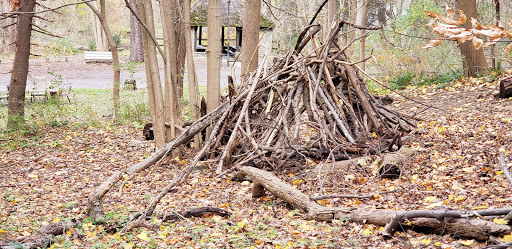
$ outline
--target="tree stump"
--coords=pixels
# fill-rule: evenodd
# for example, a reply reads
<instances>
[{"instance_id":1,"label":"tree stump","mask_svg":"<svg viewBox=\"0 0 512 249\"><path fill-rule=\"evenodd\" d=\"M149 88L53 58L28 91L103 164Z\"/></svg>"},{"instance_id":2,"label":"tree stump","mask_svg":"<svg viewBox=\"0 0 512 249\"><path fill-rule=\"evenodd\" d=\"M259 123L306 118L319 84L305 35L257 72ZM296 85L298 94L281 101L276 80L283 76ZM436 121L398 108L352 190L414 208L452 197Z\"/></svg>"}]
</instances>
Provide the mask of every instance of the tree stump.
<instances>
[{"instance_id":1,"label":"tree stump","mask_svg":"<svg viewBox=\"0 0 512 249\"><path fill-rule=\"evenodd\" d=\"M499 97L502 98L507 98L512 97L512 76L508 76L501 79L500 80L500 88Z\"/></svg>"}]
</instances>

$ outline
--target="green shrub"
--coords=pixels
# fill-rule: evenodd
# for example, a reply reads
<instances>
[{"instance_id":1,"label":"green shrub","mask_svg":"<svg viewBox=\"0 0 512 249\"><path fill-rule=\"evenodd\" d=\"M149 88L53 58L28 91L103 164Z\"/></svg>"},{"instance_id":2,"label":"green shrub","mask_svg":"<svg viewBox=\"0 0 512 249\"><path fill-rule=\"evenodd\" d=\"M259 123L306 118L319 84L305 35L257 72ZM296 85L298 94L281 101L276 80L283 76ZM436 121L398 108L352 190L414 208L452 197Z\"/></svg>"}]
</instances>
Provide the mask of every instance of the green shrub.
<instances>
[{"instance_id":1,"label":"green shrub","mask_svg":"<svg viewBox=\"0 0 512 249\"><path fill-rule=\"evenodd\" d=\"M393 89L397 90L401 90L405 88L410 85L412 85L412 81L416 76L413 72L407 71L406 73L400 74L389 80L390 86Z\"/></svg>"}]
</instances>

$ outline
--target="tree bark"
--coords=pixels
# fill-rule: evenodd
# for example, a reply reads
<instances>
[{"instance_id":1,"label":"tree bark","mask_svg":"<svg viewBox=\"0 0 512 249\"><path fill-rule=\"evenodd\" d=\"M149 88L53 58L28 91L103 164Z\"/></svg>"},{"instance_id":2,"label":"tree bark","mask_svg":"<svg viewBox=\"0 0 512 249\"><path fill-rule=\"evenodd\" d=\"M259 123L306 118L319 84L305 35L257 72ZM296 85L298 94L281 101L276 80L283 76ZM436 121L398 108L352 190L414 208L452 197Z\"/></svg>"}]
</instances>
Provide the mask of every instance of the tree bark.
<instances>
[{"instance_id":1,"label":"tree bark","mask_svg":"<svg viewBox=\"0 0 512 249\"><path fill-rule=\"evenodd\" d=\"M16 27L17 25L15 24L16 20L16 18L9 18L9 24L12 25L8 28L8 32L7 47L7 51L10 52L15 52L16 50L16 43L15 45L16 37Z\"/></svg>"},{"instance_id":2,"label":"tree bark","mask_svg":"<svg viewBox=\"0 0 512 249\"><path fill-rule=\"evenodd\" d=\"M329 0L328 3L328 26L326 26L330 29L335 21L337 20L337 15L336 17L337 11L337 0Z\"/></svg>"},{"instance_id":3,"label":"tree bark","mask_svg":"<svg viewBox=\"0 0 512 249\"><path fill-rule=\"evenodd\" d=\"M499 97L502 98L507 98L512 97L512 76L508 76L501 79L500 80L500 86Z\"/></svg>"},{"instance_id":4,"label":"tree bark","mask_svg":"<svg viewBox=\"0 0 512 249\"><path fill-rule=\"evenodd\" d=\"M100 21L100 26L103 32L108 35L106 36L108 45L110 48L112 54L113 68L113 101L114 119L118 118L118 114L120 102L120 74L119 57L117 49L117 45L113 39L112 33L109 26L107 19L106 4L105 0L99 0L99 9L94 6L92 2L88 2L86 3L90 8Z\"/></svg>"},{"instance_id":5,"label":"tree bark","mask_svg":"<svg viewBox=\"0 0 512 249\"><path fill-rule=\"evenodd\" d=\"M8 114L7 127L11 128L15 128L19 123L24 121L24 106L27 77L29 67L30 45L31 39L32 21L34 14L20 14L17 19L16 30L16 52L13 65L9 91L8 104ZM26 1L21 1L20 5L19 12L33 12L36 0L28 0Z\"/></svg>"},{"instance_id":6,"label":"tree bark","mask_svg":"<svg viewBox=\"0 0 512 249\"><path fill-rule=\"evenodd\" d=\"M185 31L185 42L186 48L187 68L188 74L189 96L189 104L192 115L192 120L199 120L200 116L200 108L199 93L198 84L196 78L195 67L193 57L192 45L191 36L191 25L190 18L191 0L184 0L184 9ZM201 137L199 134L194 137L194 148L199 151L201 144Z\"/></svg>"},{"instance_id":7,"label":"tree bark","mask_svg":"<svg viewBox=\"0 0 512 249\"><path fill-rule=\"evenodd\" d=\"M494 0L495 11L496 19L495 25L498 26L500 23L501 16L500 13L500 1L498 0ZM494 68L495 69L497 65L496 64L496 44L493 44L491 48L492 62L492 68Z\"/></svg>"},{"instance_id":8,"label":"tree bark","mask_svg":"<svg viewBox=\"0 0 512 249\"><path fill-rule=\"evenodd\" d=\"M463 58L463 66L467 76L470 77L475 77L479 74L486 73L488 68L488 64L486 59L484 53L483 49L476 50L471 42L467 42L460 45L460 51ZM471 24L469 21L472 18L478 19L477 13L476 0L455 0L456 8L463 11L466 16L468 21L463 25L464 28L471 28Z\"/></svg>"},{"instance_id":9,"label":"tree bark","mask_svg":"<svg viewBox=\"0 0 512 249\"><path fill-rule=\"evenodd\" d=\"M207 57L207 111L208 113L215 109L220 103L220 73L221 53L220 26L221 28L220 21L220 0L208 0L208 13L207 17L208 21L208 34ZM208 129L207 136L208 138L210 129Z\"/></svg>"},{"instance_id":10,"label":"tree bark","mask_svg":"<svg viewBox=\"0 0 512 249\"><path fill-rule=\"evenodd\" d=\"M129 61L132 62L143 62L144 60L144 52L142 40L142 34L141 27L134 15L130 13L130 52ZM134 7L137 14L139 14L138 8L136 6L135 0L130 0L130 4Z\"/></svg>"},{"instance_id":11,"label":"tree bark","mask_svg":"<svg viewBox=\"0 0 512 249\"><path fill-rule=\"evenodd\" d=\"M241 74L242 82L246 80L250 73L256 70L258 66L258 44L259 40L260 20L261 4L261 0L246 0L244 4L243 25L242 41L241 70Z\"/></svg>"},{"instance_id":12,"label":"tree bark","mask_svg":"<svg viewBox=\"0 0 512 249\"><path fill-rule=\"evenodd\" d=\"M166 136L165 132L164 109L164 101L163 97L160 77L155 44L150 41L148 35L146 35L146 39L147 49L144 49L148 55L148 60L145 60L145 66L149 67L149 74L146 75L146 78L151 77L151 86L148 80L148 88L151 87L153 96L148 97L153 99L154 103L153 128L154 130L156 147L158 148L162 147L165 143ZM153 10L151 0L143 0L145 15L145 21L150 33L154 36L155 32ZM145 73L148 73L147 69Z\"/></svg>"},{"instance_id":13,"label":"tree bark","mask_svg":"<svg viewBox=\"0 0 512 249\"><path fill-rule=\"evenodd\" d=\"M176 6L169 1L160 1L160 8L162 21L162 25L164 37L164 43L166 58L164 62L165 92L164 104L165 108L165 121L171 125L166 128L166 137L165 141L168 142L176 136L176 129L175 127L178 122L179 117L178 110L177 85L177 56L175 23L176 17Z\"/></svg>"},{"instance_id":14,"label":"tree bark","mask_svg":"<svg viewBox=\"0 0 512 249\"><path fill-rule=\"evenodd\" d=\"M361 6L358 11L359 12L357 16L357 24L362 26L366 26L367 22L368 12L370 1L371 0L361 0ZM364 36L360 38L360 60L363 60L365 57L365 46L366 36ZM359 32L358 36L361 36L367 31L363 30L359 30ZM365 71L365 63L364 60L361 64L361 69Z\"/></svg>"},{"instance_id":15,"label":"tree bark","mask_svg":"<svg viewBox=\"0 0 512 249\"><path fill-rule=\"evenodd\" d=\"M92 12L91 19L92 17L93 30L95 41L96 47L96 51L105 51L103 52L109 51L108 39L103 29L102 28L101 21L100 21L98 16L93 12L95 11L90 11ZM88 4L89 7L92 6L97 9L99 9L98 7L99 3L97 2L91 2L91 4L92 5Z\"/></svg>"},{"instance_id":16,"label":"tree bark","mask_svg":"<svg viewBox=\"0 0 512 249\"><path fill-rule=\"evenodd\" d=\"M183 81L185 66L186 52L186 48L185 41L186 43L185 33L186 25L185 25L183 9L184 9L184 0L175 0L176 4L175 10L176 14L176 22L175 20L176 25L175 32L176 32L175 36L176 40L176 62L177 60L176 67L177 74L176 79L176 85L177 91L176 95L178 100L182 98L183 94ZM180 111L180 107L178 104L178 111Z\"/></svg>"}]
</instances>

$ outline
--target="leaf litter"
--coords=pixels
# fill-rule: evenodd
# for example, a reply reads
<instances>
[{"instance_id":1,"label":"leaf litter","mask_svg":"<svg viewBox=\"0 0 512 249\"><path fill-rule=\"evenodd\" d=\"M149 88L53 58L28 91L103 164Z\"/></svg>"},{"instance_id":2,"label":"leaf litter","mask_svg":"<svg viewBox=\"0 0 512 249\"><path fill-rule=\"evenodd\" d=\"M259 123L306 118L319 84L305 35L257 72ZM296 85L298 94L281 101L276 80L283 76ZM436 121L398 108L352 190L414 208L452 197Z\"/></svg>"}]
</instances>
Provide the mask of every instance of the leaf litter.
<instances>
[{"instance_id":1,"label":"leaf litter","mask_svg":"<svg viewBox=\"0 0 512 249\"><path fill-rule=\"evenodd\" d=\"M512 142L512 99L495 99L493 95L497 90L497 83L470 78L452 82L448 87L426 86L407 88L403 94L438 108L426 108L395 94L394 108L420 119L409 146L419 149L418 154L408 162L401 178L396 180L380 179L374 164L362 162L358 165L317 177L308 173L312 168L325 162L312 160L307 160L303 168L292 168L279 173L280 178L312 196L320 194L369 194L389 190L398 190L364 199L331 199L318 201L325 206L392 208L405 210L446 208L458 210L483 209L510 207L511 197L511 184L507 181L499 164L500 150L505 153L505 158L511 158ZM109 234L106 230L107 225L85 220L78 228L56 238L52 247L91 247L96 246L129 248L144 247L198 247L218 248L222 247L289 248L447 248L484 247L485 243L472 240L460 239L452 235L435 235L403 230L390 240L383 240L379 233L382 227L337 220L332 223L306 221L300 210L295 210L284 202L271 196L266 196L256 199L251 198L251 183L230 181L232 175L216 178L214 165L203 164L193 172L189 181L176 189L162 200L156 212L157 217L188 208L210 206L226 209L233 214L230 218L211 216L164 222L157 233L141 227L130 232ZM150 144L134 144L133 140L139 140L140 131L131 126L106 126L99 128L46 127L43 134L36 142L20 148L5 150L0 154L0 245L31 235L46 224L84 215L87 197L111 172L122 169L150 155L153 149ZM184 148L182 158L168 158L149 170L123 180L105 199L106 217L123 225L134 212L140 212L179 170L187 166L194 152ZM510 241L510 236L504 236L503 241Z\"/></svg>"}]
</instances>

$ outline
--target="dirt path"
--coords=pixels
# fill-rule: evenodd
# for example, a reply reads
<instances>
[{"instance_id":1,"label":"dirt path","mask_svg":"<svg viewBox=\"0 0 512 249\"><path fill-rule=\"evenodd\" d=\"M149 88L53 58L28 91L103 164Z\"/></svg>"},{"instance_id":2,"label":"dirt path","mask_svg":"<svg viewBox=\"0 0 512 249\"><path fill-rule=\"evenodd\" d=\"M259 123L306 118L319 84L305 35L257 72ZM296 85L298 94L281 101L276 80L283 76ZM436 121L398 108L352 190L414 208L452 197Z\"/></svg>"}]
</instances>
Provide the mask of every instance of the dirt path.
<instances>
[{"instance_id":1,"label":"dirt path","mask_svg":"<svg viewBox=\"0 0 512 249\"><path fill-rule=\"evenodd\" d=\"M113 79L112 68L112 64L98 63L85 63L82 55L77 55L68 58L67 63L63 57L55 58L49 58L49 62L44 58L34 58L30 60L30 66L27 85L27 90L32 89L35 77L46 76L50 78L49 71L58 74L62 75L64 84L68 84L75 88L85 88L100 89L111 88ZM6 87L10 82L13 59L1 59L0 70L0 91L6 91ZM199 85L206 85L207 74L206 73L206 56L195 56L196 73ZM138 87L146 87L146 81L144 65L138 65L134 76L138 81ZM224 56L221 63L221 87L227 86L227 76L231 74L231 67L228 68ZM126 70L122 70L121 75L121 82L129 78L131 74ZM235 74L235 79L239 79L240 71L240 63L236 63L234 70ZM161 75L163 78L163 63L160 63ZM122 57L120 61L128 61L126 57ZM185 84L187 84L187 74L185 74Z\"/></svg>"}]
</instances>

